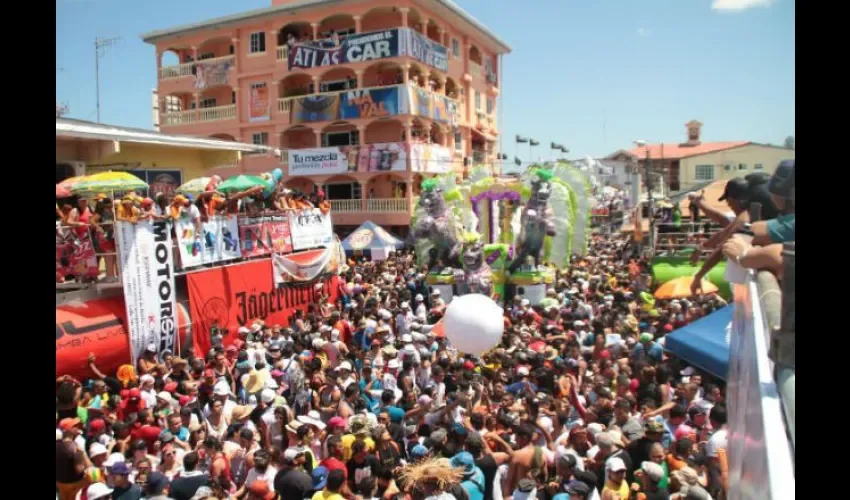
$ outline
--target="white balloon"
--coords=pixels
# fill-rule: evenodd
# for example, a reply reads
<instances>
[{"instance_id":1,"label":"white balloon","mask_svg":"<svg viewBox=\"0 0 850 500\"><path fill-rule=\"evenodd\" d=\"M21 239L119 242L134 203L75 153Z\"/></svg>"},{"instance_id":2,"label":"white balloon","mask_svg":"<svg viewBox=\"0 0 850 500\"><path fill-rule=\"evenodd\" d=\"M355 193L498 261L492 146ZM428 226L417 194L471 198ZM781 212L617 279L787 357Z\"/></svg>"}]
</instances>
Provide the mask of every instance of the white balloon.
<instances>
[{"instance_id":1,"label":"white balloon","mask_svg":"<svg viewBox=\"0 0 850 500\"><path fill-rule=\"evenodd\" d=\"M496 346L501 340L504 330L503 309L489 297L482 294L469 294L457 297L448 305L443 319L444 329L446 337L454 348L463 353L479 356Z\"/></svg>"}]
</instances>

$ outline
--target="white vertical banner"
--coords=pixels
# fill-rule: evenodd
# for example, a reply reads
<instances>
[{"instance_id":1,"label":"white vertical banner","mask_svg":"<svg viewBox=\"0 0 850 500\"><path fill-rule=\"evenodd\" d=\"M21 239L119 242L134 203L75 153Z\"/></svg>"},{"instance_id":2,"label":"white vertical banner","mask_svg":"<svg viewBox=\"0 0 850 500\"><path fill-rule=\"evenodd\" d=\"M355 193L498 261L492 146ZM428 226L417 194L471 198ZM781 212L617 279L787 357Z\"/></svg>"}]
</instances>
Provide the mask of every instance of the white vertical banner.
<instances>
[{"instance_id":1,"label":"white vertical banner","mask_svg":"<svg viewBox=\"0 0 850 500\"><path fill-rule=\"evenodd\" d=\"M330 246L333 241L333 231L330 213L324 214L320 209L314 208L289 212L290 231L292 242L293 250L297 251L306 249Z\"/></svg>"},{"instance_id":2,"label":"white vertical banner","mask_svg":"<svg viewBox=\"0 0 850 500\"><path fill-rule=\"evenodd\" d=\"M170 225L164 221L143 221L135 224L117 221L115 234L117 239L124 293L131 358L134 366L141 355L150 343L155 344L158 353L167 349L173 352L176 338L176 295Z\"/></svg>"},{"instance_id":3,"label":"white vertical banner","mask_svg":"<svg viewBox=\"0 0 850 500\"><path fill-rule=\"evenodd\" d=\"M236 259L241 257L239 242L238 219L236 215L226 216L211 216L208 221L201 224L202 235L196 234L195 224L187 218L176 220L176 231L181 262L184 269L217 262Z\"/></svg>"}]
</instances>

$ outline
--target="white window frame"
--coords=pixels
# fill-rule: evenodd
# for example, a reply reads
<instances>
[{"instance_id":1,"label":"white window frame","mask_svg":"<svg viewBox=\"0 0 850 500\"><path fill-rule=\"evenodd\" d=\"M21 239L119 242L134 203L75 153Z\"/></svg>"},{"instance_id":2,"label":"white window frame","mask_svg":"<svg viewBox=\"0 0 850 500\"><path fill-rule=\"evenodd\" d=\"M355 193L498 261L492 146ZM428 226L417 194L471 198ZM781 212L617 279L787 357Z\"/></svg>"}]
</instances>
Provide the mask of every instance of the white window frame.
<instances>
[{"instance_id":1,"label":"white window frame","mask_svg":"<svg viewBox=\"0 0 850 500\"><path fill-rule=\"evenodd\" d=\"M454 58L459 58L461 53L460 48L460 44L457 38L452 38L451 41L451 53Z\"/></svg>"},{"instance_id":2,"label":"white window frame","mask_svg":"<svg viewBox=\"0 0 850 500\"><path fill-rule=\"evenodd\" d=\"M252 134L252 144L257 145L268 145L269 141L269 132L256 132Z\"/></svg>"},{"instance_id":3,"label":"white window frame","mask_svg":"<svg viewBox=\"0 0 850 500\"><path fill-rule=\"evenodd\" d=\"M259 32L254 32L249 35L249 54L264 54L266 51L266 39L265 41L266 34L263 30Z\"/></svg>"},{"instance_id":4,"label":"white window frame","mask_svg":"<svg viewBox=\"0 0 850 500\"><path fill-rule=\"evenodd\" d=\"M708 164L701 165L695 165L694 172L694 179L700 181L711 181L715 180L715 169L714 165ZM705 174L710 171L710 176Z\"/></svg>"}]
</instances>

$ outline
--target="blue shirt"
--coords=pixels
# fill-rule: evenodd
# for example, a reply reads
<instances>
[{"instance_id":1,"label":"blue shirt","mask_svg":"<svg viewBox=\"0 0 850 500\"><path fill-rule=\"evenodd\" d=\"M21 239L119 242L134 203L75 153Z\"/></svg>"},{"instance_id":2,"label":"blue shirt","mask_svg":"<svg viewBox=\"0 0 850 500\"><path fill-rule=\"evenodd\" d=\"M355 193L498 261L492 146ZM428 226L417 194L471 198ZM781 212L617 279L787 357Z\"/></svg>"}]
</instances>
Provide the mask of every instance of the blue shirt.
<instances>
[{"instance_id":1,"label":"blue shirt","mask_svg":"<svg viewBox=\"0 0 850 500\"><path fill-rule=\"evenodd\" d=\"M510 385L505 388L508 393L515 394L521 392L525 386L525 382L519 381L521 382L516 382ZM534 383L530 383L531 390L535 393L537 392L537 387Z\"/></svg>"},{"instance_id":2,"label":"blue shirt","mask_svg":"<svg viewBox=\"0 0 850 500\"><path fill-rule=\"evenodd\" d=\"M767 229L770 240L775 243L781 243L793 241L795 240L795 214L786 214L767 221Z\"/></svg>"},{"instance_id":3,"label":"blue shirt","mask_svg":"<svg viewBox=\"0 0 850 500\"><path fill-rule=\"evenodd\" d=\"M632 352L632 358L640 359L641 357L645 355L653 359L658 362L661 362L663 359L663 349L660 345L655 342L650 342L648 352L642 343L638 343L634 348Z\"/></svg>"},{"instance_id":4,"label":"blue shirt","mask_svg":"<svg viewBox=\"0 0 850 500\"><path fill-rule=\"evenodd\" d=\"M467 493L469 497L469 500L484 500L484 495L485 477L482 470L476 466L472 475L461 483L461 485Z\"/></svg>"},{"instance_id":5,"label":"blue shirt","mask_svg":"<svg viewBox=\"0 0 850 500\"><path fill-rule=\"evenodd\" d=\"M390 418L391 422L397 423L402 422L406 413L403 409L395 406L388 406L384 407L378 406L371 410L373 413L377 414L385 410L389 413Z\"/></svg>"}]
</instances>

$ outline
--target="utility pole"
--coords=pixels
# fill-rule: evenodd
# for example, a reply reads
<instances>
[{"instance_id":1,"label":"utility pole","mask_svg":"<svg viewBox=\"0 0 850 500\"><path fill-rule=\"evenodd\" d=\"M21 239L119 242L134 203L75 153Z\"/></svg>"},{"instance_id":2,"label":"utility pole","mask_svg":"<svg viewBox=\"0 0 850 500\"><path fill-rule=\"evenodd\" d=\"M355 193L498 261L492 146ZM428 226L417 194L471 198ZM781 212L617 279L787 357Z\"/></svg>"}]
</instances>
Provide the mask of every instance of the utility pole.
<instances>
[{"instance_id":1,"label":"utility pole","mask_svg":"<svg viewBox=\"0 0 850 500\"><path fill-rule=\"evenodd\" d=\"M106 49L111 47L118 41L120 37L106 38L102 38L96 37L94 44L95 46L95 54L96 56L95 61L96 83L96 103L97 123L101 122L100 103L99 71L99 60L105 53Z\"/></svg>"}]
</instances>

